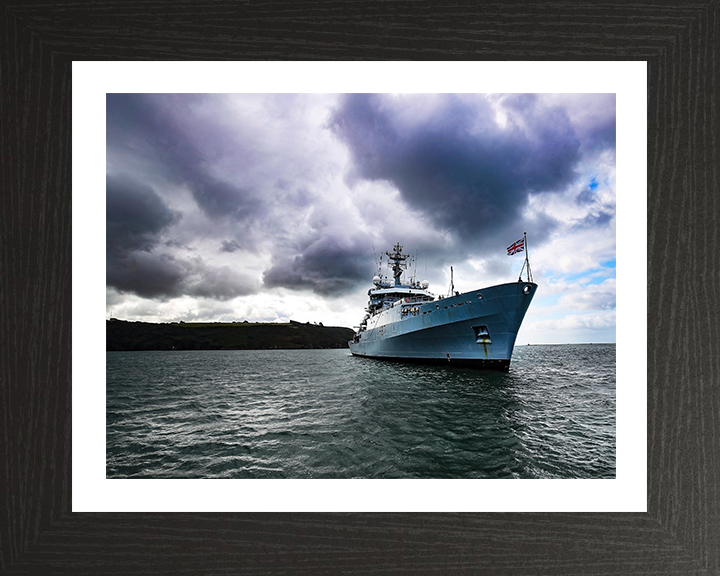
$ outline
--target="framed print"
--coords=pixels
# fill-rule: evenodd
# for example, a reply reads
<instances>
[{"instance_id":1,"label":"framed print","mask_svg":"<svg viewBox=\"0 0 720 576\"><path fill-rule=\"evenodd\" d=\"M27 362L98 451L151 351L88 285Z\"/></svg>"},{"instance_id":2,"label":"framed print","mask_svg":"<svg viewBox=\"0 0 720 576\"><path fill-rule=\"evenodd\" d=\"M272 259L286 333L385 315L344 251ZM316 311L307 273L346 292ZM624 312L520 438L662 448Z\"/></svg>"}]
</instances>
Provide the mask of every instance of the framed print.
<instances>
[{"instance_id":1,"label":"framed print","mask_svg":"<svg viewBox=\"0 0 720 576\"><path fill-rule=\"evenodd\" d=\"M36 6L9 1L0 10L2 221L0 408L3 471L0 504L0 571L20 574L231 573L256 574L297 573L320 574L379 572L541 574L711 574L720 569L720 512L716 490L718 471L718 356L714 351L717 261L713 246L718 183L717 98L718 3L567 6L563 4L456 6L262 4L144 5L142 10L110 2L89 6ZM106 467L82 469L75 462L84 453L105 453L105 410L81 413L80 394L105 394L102 378L88 380L85 366L98 361L93 324L104 334L104 296L82 290L88 263L101 241L78 222L104 195L77 197L72 192L83 173L97 169L97 157L76 152L76 104L83 99L73 66L127 66L139 74L153 74L159 61L176 68L191 61L240 63L235 71L292 70L275 64L314 61L317 70L336 70L339 62L374 65L387 61L390 73L425 62L467 73L475 62L512 69L515 62L531 63L526 76L545 70L587 73L593 64L635 64L646 71L646 119L639 119L647 134L646 176L632 185L647 188L646 204L630 206L627 227L647 228L640 238L620 239L635 286L622 305L641 313L617 330L631 343L625 361L647 386L640 399L645 409L617 422L618 439L638 425L646 441L631 459L647 459L639 472L619 467L615 479L586 480L584 495L571 485L551 485L564 506L547 505L545 492L527 492L516 510L504 504L492 508L494 479L483 484L482 506L467 506L475 486L464 480L422 480L408 489L394 480L379 481L392 502L380 505L359 480L345 479L341 496L325 488L325 480L271 479L255 495L226 492L225 480L170 480L158 490L159 480L115 479L126 493L104 493ZM640 498L622 509L600 506L606 486L617 480ZM226 498L195 505L183 481ZM84 334L78 331L76 312L97 306L101 307ZM77 505L95 500L101 507ZM478 324L477 339L487 333Z\"/></svg>"}]
</instances>

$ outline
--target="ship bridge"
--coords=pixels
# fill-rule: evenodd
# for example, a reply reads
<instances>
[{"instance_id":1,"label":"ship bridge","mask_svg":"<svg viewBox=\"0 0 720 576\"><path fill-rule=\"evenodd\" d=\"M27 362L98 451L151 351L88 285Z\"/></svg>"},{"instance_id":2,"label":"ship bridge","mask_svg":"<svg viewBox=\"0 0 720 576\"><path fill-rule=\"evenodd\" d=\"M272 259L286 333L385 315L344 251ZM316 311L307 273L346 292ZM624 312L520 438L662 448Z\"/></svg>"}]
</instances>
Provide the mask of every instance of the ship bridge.
<instances>
[{"instance_id":1,"label":"ship bridge","mask_svg":"<svg viewBox=\"0 0 720 576\"><path fill-rule=\"evenodd\" d=\"M370 299L368 311L372 314L393 306L399 302L408 303L415 303L433 301L435 300L435 295L422 288L420 285L415 286L403 285L398 286L379 286L378 288L369 290L368 295Z\"/></svg>"},{"instance_id":2,"label":"ship bridge","mask_svg":"<svg viewBox=\"0 0 720 576\"><path fill-rule=\"evenodd\" d=\"M411 279L409 284L401 284L401 275L407 267L406 260L410 257L402 252L402 246L398 243L394 247L392 252L385 252L389 259L388 266L392 269L394 283L384 282L379 274L373 278L374 287L368 291L369 301L366 311L367 315L363 322L362 329L370 317L378 314L383 311L400 304L411 305L435 300L436 296L427 290L428 285L427 281L419 282Z\"/></svg>"}]
</instances>

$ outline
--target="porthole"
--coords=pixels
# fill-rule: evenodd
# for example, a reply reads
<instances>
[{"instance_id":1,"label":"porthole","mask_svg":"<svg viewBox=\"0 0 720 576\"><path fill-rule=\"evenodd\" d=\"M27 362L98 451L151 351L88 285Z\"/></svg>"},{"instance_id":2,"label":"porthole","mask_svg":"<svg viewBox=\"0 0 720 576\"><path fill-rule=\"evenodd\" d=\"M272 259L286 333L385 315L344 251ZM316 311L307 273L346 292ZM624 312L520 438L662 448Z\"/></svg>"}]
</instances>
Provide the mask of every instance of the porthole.
<instances>
[{"instance_id":1,"label":"porthole","mask_svg":"<svg viewBox=\"0 0 720 576\"><path fill-rule=\"evenodd\" d=\"M532 290L532 286L530 284L526 284L524 288L523 287L523 292L525 295L529 295L530 294Z\"/></svg>"},{"instance_id":2,"label":"porthole","mask_svg":"<svg viewBox=\"0 0 720 576\"><path fill-rule=\"evenodd\" d=\"M480 301L483 297L481 293L478 293L477 296L477 297Z\"/></svg>"}]
</instances>

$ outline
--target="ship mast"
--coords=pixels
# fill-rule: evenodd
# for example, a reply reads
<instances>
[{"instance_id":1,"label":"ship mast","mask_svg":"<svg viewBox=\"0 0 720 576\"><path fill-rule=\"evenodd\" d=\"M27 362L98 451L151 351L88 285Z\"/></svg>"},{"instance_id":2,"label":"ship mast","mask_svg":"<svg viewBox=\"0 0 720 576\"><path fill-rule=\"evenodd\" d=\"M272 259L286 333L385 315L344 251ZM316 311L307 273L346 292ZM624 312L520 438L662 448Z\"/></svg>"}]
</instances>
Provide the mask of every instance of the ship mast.
<instances>
[{"instance_id":1,"label":"ship mast","mask_svg":"<svg viewBox=\"0 0 720 576\"><path fill-rule=\"evenodd\" d=\"M410 256L406 254L402 254L402 246L397 242L393 248L393 252L385 252L392 264L392 268L395 281L395 286L397 287L401 285L400 278L405 265L405 260Z\"/></svg>"},{"instance_id":2,"label":"ship mast","mask_svg":"<svg viewBox=\"0 0 720 576\"><path fill-rule=\"evenodd\" d=\"M527 271L528 282L533 282L532 274L530 268L529 257L529 253L527 243L527 235L525 231L524 233L523 243L525 252L525 260L519 276L519 282L523 281L522 280L522 274L524 270L528 270Z\"/></svg>"}]
</instances>

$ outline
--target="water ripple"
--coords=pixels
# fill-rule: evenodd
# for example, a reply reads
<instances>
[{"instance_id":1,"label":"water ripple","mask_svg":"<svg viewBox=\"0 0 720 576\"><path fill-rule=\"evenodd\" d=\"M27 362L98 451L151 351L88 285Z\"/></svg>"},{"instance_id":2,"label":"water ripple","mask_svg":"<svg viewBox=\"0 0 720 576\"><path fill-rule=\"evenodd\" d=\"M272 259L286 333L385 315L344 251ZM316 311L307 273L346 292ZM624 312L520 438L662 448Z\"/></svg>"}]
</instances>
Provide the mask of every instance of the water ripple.
<instances>
[{"instance_id":1,"label":"water ripple","mask_svg":"<svg viewBox=\"0 0 720 576\"><path fill-rule=\"evenodd\" d=\"M353 357L345 350L136 352L107 352L107 477L115 478L613 478L615 474L615 345L570 345L518 347L509 373L383 362Z\"/></svg>"}]
</instances>

